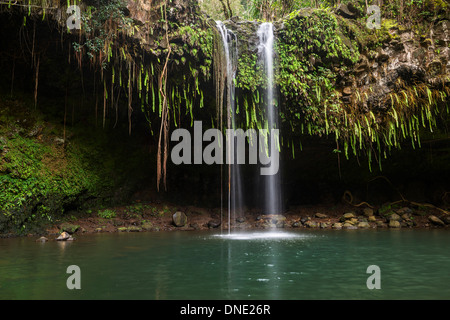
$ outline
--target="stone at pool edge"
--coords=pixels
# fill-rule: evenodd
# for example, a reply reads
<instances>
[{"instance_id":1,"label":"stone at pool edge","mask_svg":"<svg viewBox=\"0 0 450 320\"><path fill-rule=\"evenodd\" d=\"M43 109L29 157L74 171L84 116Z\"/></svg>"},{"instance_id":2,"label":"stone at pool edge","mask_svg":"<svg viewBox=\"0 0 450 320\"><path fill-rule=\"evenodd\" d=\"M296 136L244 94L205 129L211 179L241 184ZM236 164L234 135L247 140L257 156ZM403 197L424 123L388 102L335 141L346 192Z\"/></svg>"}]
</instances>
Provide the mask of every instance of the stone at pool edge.
<instances>
[{"instance_id":1,"label":"stone at pool edge","mask_svg":"<svg viewBox=\"0 0 450 320\"><path fill-rule=\"evenodd\" d=\"M445 224L442 220L435 216L434 215L430 215L428 218L429 221L433 224L439 226L445 226Z\"/></svg>"},{"instance_id":2,"label":"stone at pool edge","mask_svg":"<svg viewBox=\"0 0 450 320\"><path fill-rule=\"evenodd\" d=\"M208 221L208 228L215 228L219 227L221 223L220 220L216 219L215 219Z\"/></svg>"},{"instance_id":3,"label":"stone at pool edge","mask_svg":"<svg viewBox=\"0 0 450 320\"><path fill-rule=\"evenodd\" d=\"M75 239L67 232L65 231L61 233L56 239L58 241L72 241Z\"/></svg>"},{"instance_id":4,"label":"stone at pool edge","mask_svg":"<svg viewBox=\"0 0 450 320\"><path fill-rule=\"evenodd\" d=\"M182 227L186 225L187 221L187 217L185 213L180 211L178 211L173 214L172 219L173 224L177 227Z\"/></svg>"},{"instance_id":5,"label":"stone at pool edge","mask_svg":"<svg viewBox=\"0 0 450 320\"><path fill-rule=\"evenodd\" d=\"M388 225L390 229L391 228L401 228L401 225L399 221L395 220L390 220Z\"/></svg>"},{"instance_id":6,"label":"stone at pool edge","mask_svg":"<svg viewBox=\"0 0 450 320\"><path fill-rule=\"evenodd\" d=\"M43 243L48 241L48 238L47 238L43 236L41 237L37 239L36 238L36 242L40 242Z\"/></svg>"}]
</instances>

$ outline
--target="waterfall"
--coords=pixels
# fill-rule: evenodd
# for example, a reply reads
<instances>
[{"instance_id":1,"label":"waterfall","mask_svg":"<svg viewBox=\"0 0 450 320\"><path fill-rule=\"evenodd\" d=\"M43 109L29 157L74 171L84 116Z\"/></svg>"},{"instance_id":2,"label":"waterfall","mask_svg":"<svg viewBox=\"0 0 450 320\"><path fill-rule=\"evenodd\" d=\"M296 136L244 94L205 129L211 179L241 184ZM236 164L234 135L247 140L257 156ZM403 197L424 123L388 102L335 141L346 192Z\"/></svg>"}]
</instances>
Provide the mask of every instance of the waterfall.
<instances>
[{"instance_id":1,"label":"waterfall","mask_svg":"<svg viewBox=\"0 0 450 320\"><path fill-rule=\"evenodd\" d=\"M258 29L257 34L259 39L259 43L258 47L260 63L264 65L265 74L267 79L265 97L265 103L267 120L266 125L268 130L274 129L278 129L278 113L275 106L274 87L274 40L273 23L262 23ZM276 174L264 177L264 212L267 214L281 214L282 210L281 195L280 172ZM278 135L268 138L276 139L278 146ZM269 150L269 152L279 152L274 150ZM267 143L268 148L271 143Z\"/></svg>"},{"instance_id":2,"label":"waterfall","mask_svg":"<svg viewBox=\"0 0 450 320\"><path fill-rule=\"evenodd\" d=\"M225 25L220 21L216 21L217 27L221 35L224 50L225 62L221 69L225 68L226 80L224 90L226 94L224 101L226 103L227 129L236 129L236 123L235 118L236 114L235 87L235 80L238 58L237 36L232 31L227 29ZM234 154L234 159L227 159L228 167L228 181L227 185L228 197L228 232L231 233L231 221L236 219L237 215L242 215L243 201L242 181L240 164L237 164L236 160L238 155L236 151L236 144L234 144L235 151Z\"/></svg>"}]
</instances>

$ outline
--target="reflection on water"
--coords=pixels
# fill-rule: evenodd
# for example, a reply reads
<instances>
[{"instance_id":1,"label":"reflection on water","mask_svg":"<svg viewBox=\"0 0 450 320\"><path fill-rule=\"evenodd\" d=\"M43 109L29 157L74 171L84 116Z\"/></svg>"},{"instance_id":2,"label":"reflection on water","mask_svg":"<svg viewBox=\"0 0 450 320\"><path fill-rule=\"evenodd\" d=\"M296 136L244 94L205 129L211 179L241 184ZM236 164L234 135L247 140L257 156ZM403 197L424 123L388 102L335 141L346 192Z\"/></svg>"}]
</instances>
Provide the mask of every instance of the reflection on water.
<instances>
[{"instance_id":1,"label":"reflection on water","mask_svg":"<svg viewBox=\"0 0 450 320\"><path fill-rule=\"evenodd\" d=\"M121 234L101 234L81 236L75 242L57 242L37 243L31 238L0 239L0 299L446 299L450 298L450 254L446 247L450 234L447 230L337 230L315 231L304 230L299 232L254 232L220 235L209 232L133 233ZM66 270L69 265L78 265L81 270L81 290L69 290L66 286L67 275ZM368 290L365 282L369 276L366 272L368 265L378 265L381 270L381 290Z\"/></svg>"}]
</instances>

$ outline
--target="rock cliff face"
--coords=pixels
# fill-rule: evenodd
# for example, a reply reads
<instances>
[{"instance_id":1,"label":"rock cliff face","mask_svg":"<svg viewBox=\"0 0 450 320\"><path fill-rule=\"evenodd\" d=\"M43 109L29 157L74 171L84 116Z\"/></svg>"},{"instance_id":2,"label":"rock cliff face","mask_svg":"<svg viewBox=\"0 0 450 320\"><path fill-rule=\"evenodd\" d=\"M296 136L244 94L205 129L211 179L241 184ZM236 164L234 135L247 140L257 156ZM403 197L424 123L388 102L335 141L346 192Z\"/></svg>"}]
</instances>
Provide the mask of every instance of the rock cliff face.
<instances>
[{"instance_id":1,"label":"rock cliff face","mask_svg":"<svg viewBox=\"0 0 450 320\"><path fill-rule=\"evenodd\" d=\"M396 84L403 83L407 86L417 86L424 83L428 88L441 88L450 84L450 24L449 20L440 20L432 23L426 35L418 35L414 30L395 27L388 30L390 36L388 40L375 50L361 55L360 60L339 84L343 89L343 102L351 100L352 93L359 92L367 93L367 97L363 104L365 108L372 110L386 110L391 107L389 94L398 93Z\"/></svg>"}]
</instances>

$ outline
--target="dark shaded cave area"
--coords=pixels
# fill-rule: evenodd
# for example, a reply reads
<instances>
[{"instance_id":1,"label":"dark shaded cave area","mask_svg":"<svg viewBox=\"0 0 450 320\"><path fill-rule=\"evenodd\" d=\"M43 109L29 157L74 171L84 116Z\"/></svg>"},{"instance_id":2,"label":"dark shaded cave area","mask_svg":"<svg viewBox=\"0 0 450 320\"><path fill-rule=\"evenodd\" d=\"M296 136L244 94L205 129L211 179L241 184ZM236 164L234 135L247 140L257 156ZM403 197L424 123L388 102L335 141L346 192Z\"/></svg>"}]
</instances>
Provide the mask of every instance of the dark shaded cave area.
<instances>
[{"instance_id":1,"label":"dark shaded cave area","mask_svg":"<svg viewBox=\"0 0 450 320\"><path fill-rule=\"evenodd\" d=\"M133 102L130 134L126 93L122 92L111 102L104 105L100 71L84 61L81 68L74 57L72 43L77 36L58 32L58 27L47 21L28 21L24 27L22 15L2 14L0 21L0 93L3 101L18 101L27 106L24 112L16 110L17 121L24 121L27 114L38 114L45 123L54 123L65 132L73 132L65 137L69 143L78 134L89 135L92 140L100 139L104 149L110 151L105 157L105 162L112 163L118 179L127 185L112 192L114 201L166 201L182 205L216 208L226 204L227 165L175 165L168 159L166 189L162 183L158 192L156 177L156 158L158 145L159 120L156 114L150 120L137 101ZM352 204L366 202L374 206L403 199L446 207L450 205L450 140L445 128L439 133L424 133L421 147L414 147L406 140L401 150L393 150L382 162L381 170L374 161L370 172L365 155L358 158L350 155L348 161L343 154L334 152L337 144L333 137L316 137L305 135L297 137L294 158L291 147L282 147L280 166L281 183L284 210L297 206L326 205L332 207L342 202L346 191L350 191ZM264 196L256 166L249 165L243 168L245 205L249 208L258 208ZM210 96L205 100L214 105L214 83L204 83ZM199 119L211 119L207 110L198 114ZM189 127L190 123L186 121L177 125ZM37 94L35 101L36 78L38 78ZM40 70L36 75L37 64ZM212 104L209 110L215 110Z\"/></svg>"}]
</instances>

